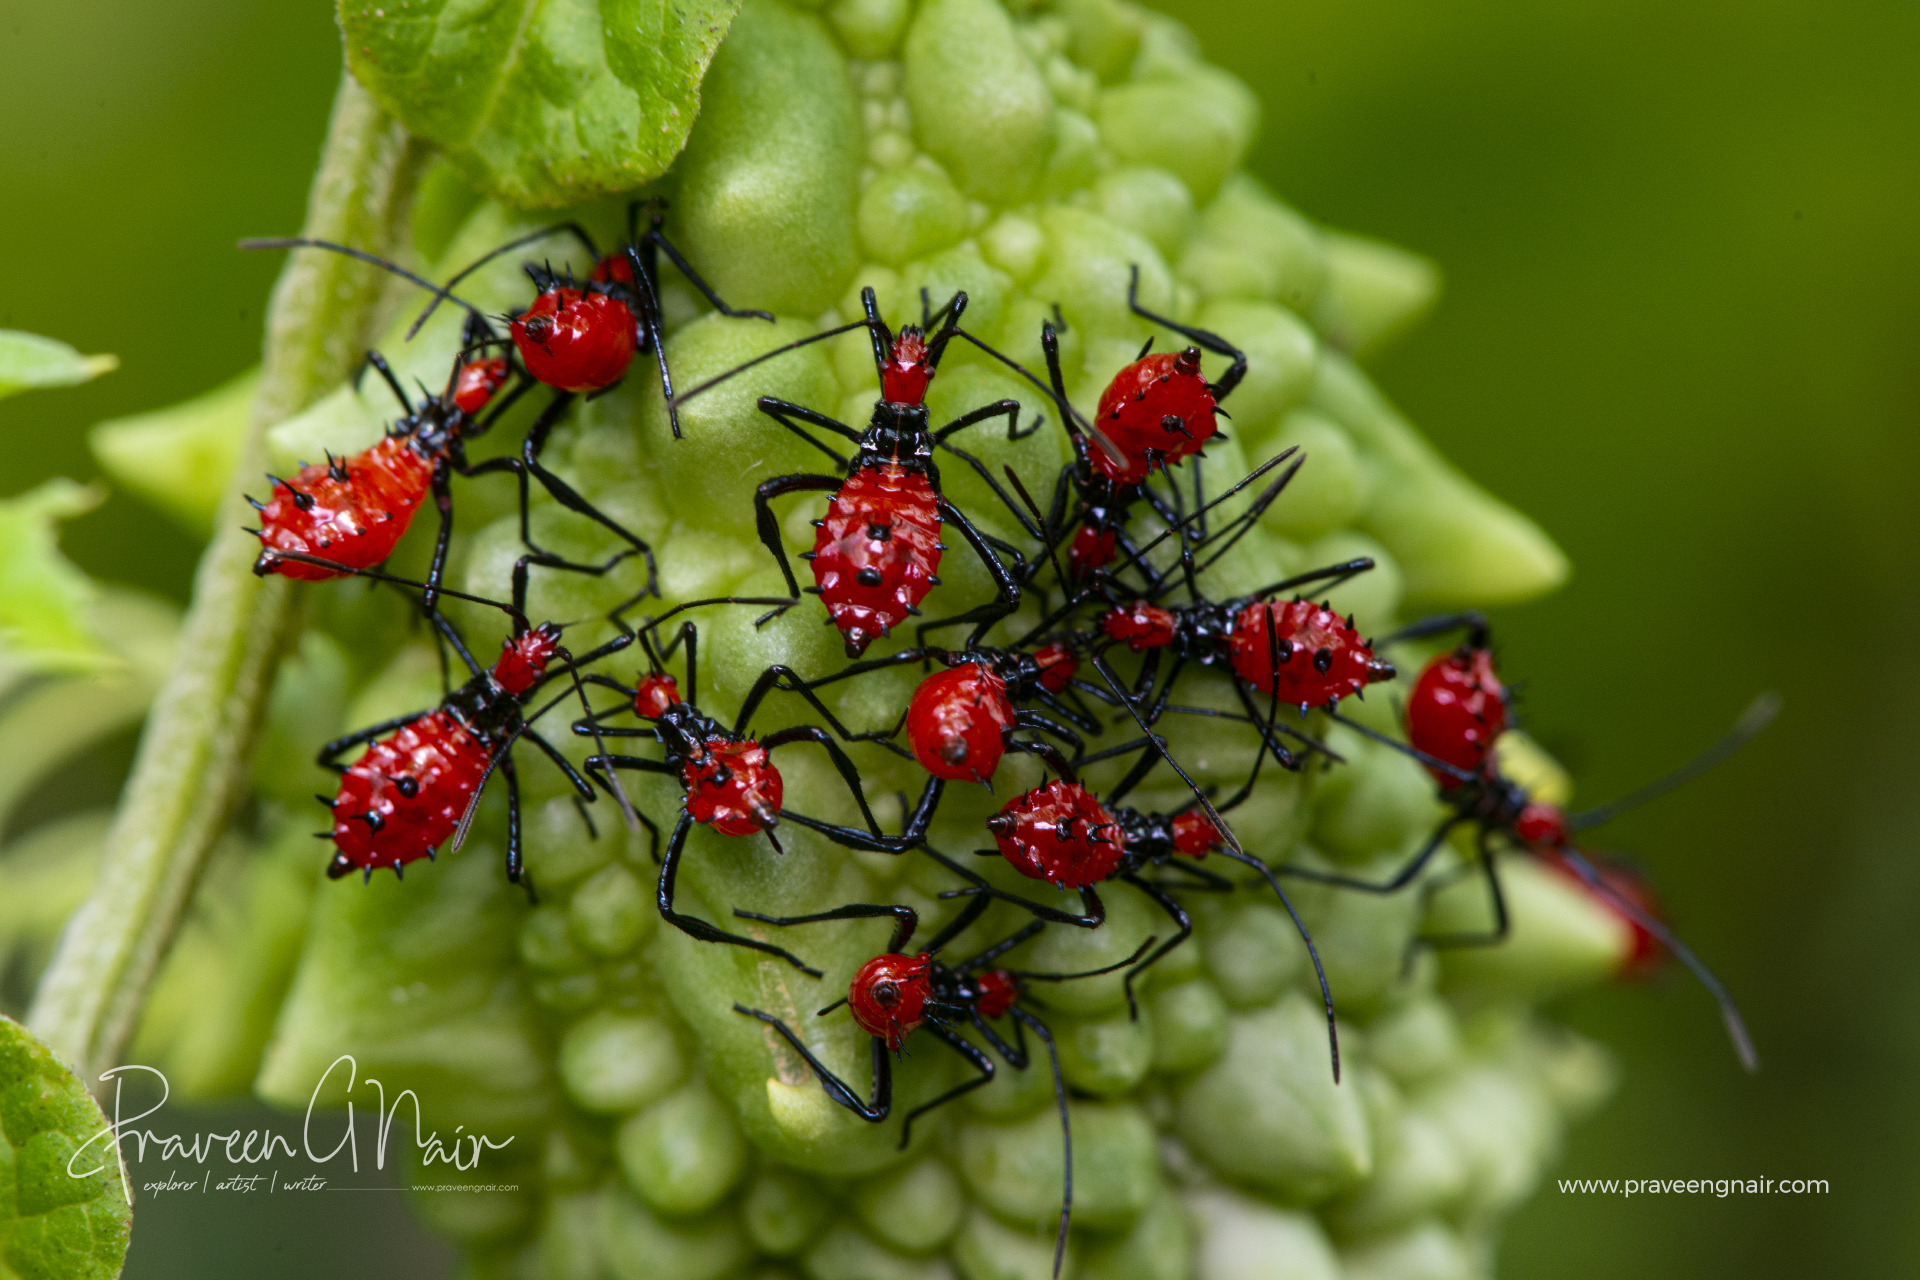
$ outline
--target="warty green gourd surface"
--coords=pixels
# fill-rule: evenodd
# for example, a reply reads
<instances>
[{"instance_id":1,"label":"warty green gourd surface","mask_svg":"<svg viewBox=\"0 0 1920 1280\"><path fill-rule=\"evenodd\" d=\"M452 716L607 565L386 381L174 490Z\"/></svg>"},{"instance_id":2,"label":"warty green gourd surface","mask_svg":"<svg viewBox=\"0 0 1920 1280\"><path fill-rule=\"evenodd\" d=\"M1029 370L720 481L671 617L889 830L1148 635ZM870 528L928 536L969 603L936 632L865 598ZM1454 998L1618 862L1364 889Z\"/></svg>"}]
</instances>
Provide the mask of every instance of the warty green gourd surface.
<instances>
[{"instance_id":1,"label":"warty green gourd surface","mask_svg":"<svg viewBox=\"0 0 1920 1280\"><path fill-rule=\"evenodd\" d=\"M536 907L500 875L505 805L494 787L465 847L397 878L326 883L315 841L313 748L338 732L438 702L439 665L400 595L351 581L307 588L307 628L279 677L256 770L257 821L216 864L151 1004L139 1047L190 1094L245 1090L298 1109L335 1056L431 1100L438 1120L515 1138L465 1176L518 1190L413 1197L430 1227L461 1245L465 1275L576 1280L805 1276L813 1280L1043 1280L1051 1269L1062 1154L1044 1058L941 1111L897 1151L899 1114L959 1080L959 1060L931 1042L898 1064L894 1122L869 1126L830 1102L799 1058L734 1002L779 1013L848 1080L866 1081L866 1038L842 1015L813 1017L887 941L878 920L809 927L803 949L825 978L663 928L654 909L652 846L600 802L590 830L556 772L535 756L522 765ZM714 57L687 146L664 177L635 194L669 199L668 233L730 304L777 312L777 323L719 317L663 267L673 369L683 388L817 328L857 319L864 286L896 326L965 289L967 328L1039 371L1041 321L1059 315L1069 388L1084 412L1154 331L1126 306L1133 266L1143 305L1229 336L1251 359L1223 434L1196 466L1214 494L1290 445L1308 458L1293 485L1205 581L1216 600L1326 562L1371 555L1379 567L1329 594L1370 635L1434 608L1513 602L1559 585L1565 561L1535 526L1458 475L1373 387L1356 361L1415 322L1438 289L1434 269L1409 253L1315 226L1241 168L1260 115L1250 89L1207 63L1177 21L1113 0L1003 6L998 0L747 0ZM1624 925L1554 874L1517 860L1506 867L1516 932L1506 947L1440 959L1407 946L1430 913L1448 930L1485 919L1475 884L1381 898L1298 888L1338 1003L1346 1075L1333 1083L1312 968L1288 919L1265 888L1191 897L1197 936L1153 969L1130 1020L1117 974L1041 992L1073 1095L1075 1207L1066 1274L1090 1280L1445 1280L1491 1275L1500 1221L1535 1188L1567 1125L1608 1091L1606 1054L1532 1014L1531 1004L1610 977L1631 943ZM546 462L656 549L662 600L785 593L752 528L752 491L766 477L821 469L819 457L753 408L769 393L863 424L877 392L864 333L782 356L684 405L676 441L647 356L616 392L577 406ZM1293 775L1269 768L1232 825L1258 857L1381 874L1418 845L1440 815L1429 778L1410 760L1314 719L1347 764ZM783 848L695 828L681 878L680 907L719 921L735 906L786 915L860 901L910 903L934 931L956 881L925 857L854 854L783 826ZM846 661L811 597L761 629L745 607L699 611L702 709L727 718L768 663L824 676ZM1007 396L1046 427L1017 441L989 426L964 442L997 474L1010 465L1043 498L1070 450L1049 401L977 352L956 343L931 388L934 422ZM439 279L505 239L551 220L479 198L444 159L420 181L409 261ZM521 549L509 481L457 482L452 583L497 598ZM270 432L274 468L366 447L395 413L384 386L368 378ZM1051 929L1012 958L1026 969L1077 970L1113 963L1166 924L1139 895L1116 886L1101 930ZM566 622L575 650L612 634L595 620L638 589L635 561L605 578L536 573L530 616ZM952 787L930 843L961 853L984 844L986 815L1044 776L1034 760L1010 755L995 788ZM1173 717L1162 724L1173 752L1203 784L1237 787L1255 744L1210 720ZM409 342L404 313L379 340L403 380L441 381L461 335L451 307ZM835 685L828 703L854 729L892 725L919 675L913 667ZM826 765L797 751L781 759L790 804L838 822L856 817ZM1037 552L975 474L948 461L945 490L985 531ZM937 617L990 597L985 571L957 544L926 607ZM617 549L535 491L535 532L575 560ZM884 821L922 777L893 755L852 748ZM465 281L462 293L492 312L522 306L531 294L511 257ZM1423 651L1395 651L1403 679L1347 710L1385 733ZM625 776L635 805L669 828L680 801L672 779ZM790 553L807 549L822 501L812 494L780 506ZM625 195L567 210L611 245L624 227ZM1025 922L1003 905L951 948L962 957ZM478 653L497 642L500 614L450 602ZM1163 769L1131 803L1171 810L1186 796ZM423 518L392 563L423 569L433 521ZM1193 674L1181 701L1229 707L1228 686ZM756 732L814 718L775 694ZM121 431L113 471L140 472L142 436ZM583 276L592 264L559 238L540 255ZM478 451L502 451L524 431L531 403ZM1565 791L1551 763L1531 753L1542 790ZM1001 862L983 863L990 879L1031 893Z\"/></svg>"}]
</instances>

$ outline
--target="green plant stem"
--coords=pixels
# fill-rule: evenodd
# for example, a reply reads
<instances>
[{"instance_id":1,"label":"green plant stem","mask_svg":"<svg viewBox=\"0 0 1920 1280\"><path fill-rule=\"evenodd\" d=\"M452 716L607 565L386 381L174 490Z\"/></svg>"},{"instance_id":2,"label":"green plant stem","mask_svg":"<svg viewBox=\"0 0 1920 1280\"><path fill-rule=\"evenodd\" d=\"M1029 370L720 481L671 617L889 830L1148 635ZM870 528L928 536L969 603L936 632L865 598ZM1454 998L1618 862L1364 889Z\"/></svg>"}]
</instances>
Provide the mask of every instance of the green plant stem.
<instances>
[{"instance_id":1,"label":"green plant stem","mask_svg":"<svg viewBox=\"0 0 1920 1280\"><path fill-rule=\"evenodd\" d=\"M29 1013L29 1026L87 1080L117 1063L139 1019L146 993L175 935L205 860L249 786L252 747L278 660L294 624L294 596L286 579L252 574L256 543L240 526L248 522L243 489L266 469L265 430L303 408L348 374L362 354L388 280L376 269L337 255L299 252L290 258L273 292L266 331L263 374L241 458L198 573L175 664L149 715L108 843L105 863L91 897L70 922ZM382 251L396 240L425 151L357 83L344 75L310 197L304 234Z\"/></svg>"}]
</instances>

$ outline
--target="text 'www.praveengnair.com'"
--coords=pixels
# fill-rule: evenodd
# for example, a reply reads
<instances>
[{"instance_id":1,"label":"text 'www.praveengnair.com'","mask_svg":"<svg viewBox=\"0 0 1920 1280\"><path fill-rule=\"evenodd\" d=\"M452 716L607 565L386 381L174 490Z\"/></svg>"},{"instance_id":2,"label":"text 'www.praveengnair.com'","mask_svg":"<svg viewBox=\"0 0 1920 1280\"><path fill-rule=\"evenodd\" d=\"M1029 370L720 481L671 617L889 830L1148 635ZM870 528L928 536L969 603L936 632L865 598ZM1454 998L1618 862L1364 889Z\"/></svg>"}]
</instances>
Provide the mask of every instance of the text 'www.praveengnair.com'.
<instances>
[{"instance_id":1,"label":"text 'www.praveengnair.com'","mask_svg":"<svg viewBox=\"0 0 1920 1280\"><path fill-rule=\"evenodd\" d=\"M1723 1198L1739 1195L1774 1195L1827 1194L1830 1189L1826 1179L1790 1179L1754 1178L1750 1179L1559 1179L1559 1192L1566 1194L1616 1195L1626 1197L1641 1195L1708 1195Z\"/></svg>"}]
</instances>

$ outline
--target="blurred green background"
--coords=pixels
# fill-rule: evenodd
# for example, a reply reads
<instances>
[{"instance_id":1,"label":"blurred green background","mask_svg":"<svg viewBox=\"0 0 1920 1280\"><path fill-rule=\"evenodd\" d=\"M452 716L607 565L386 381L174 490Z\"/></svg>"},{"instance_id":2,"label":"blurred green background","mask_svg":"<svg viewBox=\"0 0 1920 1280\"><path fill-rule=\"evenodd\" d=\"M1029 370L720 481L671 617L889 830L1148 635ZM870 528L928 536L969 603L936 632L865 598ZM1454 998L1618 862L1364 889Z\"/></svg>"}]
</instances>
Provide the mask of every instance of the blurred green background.
<instances>
[{"instance_id":1,"label":"blurred green background","mask_svg":"<svg viewBox=\"0 0 1920 1280\"><path fill-rule=\"evenodd\" d=\"M1740 1075L1704 996L1685 980L1582 998L1566 1016L1618 1048L1625 1070L1619 1098L1574 1137L1564 1176L1827 1178L1826 1197L1607 1199L1543 1192L1512 1225L1501 1268L1510 1277L1909 1275L1920 1258L1920 857L1920 741L1920 556L1920 8L1910 3L1589 3L1193 0L1176 11L1268 104L1254 167L1312 218L1407 244L1444 265L1449 289L1435 318L1375 367L1386 388L1467 472L1535 516L1574 557L1575 581L1556 597L1500 616L1506 670L1524 679L1528 725L1576 770L1585 800L1605 799L1664 769L1719 732L1758 688L1780 688L1788 708L1779 725L1730 767L1605 833L1652 867L1676 922L1741 996L1766 1064L1757 1080ZM121 355L123 369L91 387L0 403L0 492L14 493L51 474L91 475L86 426L202 391L255 360L263 298L280 260L234 252L237 237L296 230L337 72L331 13L315 0L75 0L0 9L0 322ZM70 525L64 545L91 572L185 597L193 565L190 540L129 498ZM136 1248L136 1274L175 1274L152 1252Z\"/></svg>"}]
</instances>

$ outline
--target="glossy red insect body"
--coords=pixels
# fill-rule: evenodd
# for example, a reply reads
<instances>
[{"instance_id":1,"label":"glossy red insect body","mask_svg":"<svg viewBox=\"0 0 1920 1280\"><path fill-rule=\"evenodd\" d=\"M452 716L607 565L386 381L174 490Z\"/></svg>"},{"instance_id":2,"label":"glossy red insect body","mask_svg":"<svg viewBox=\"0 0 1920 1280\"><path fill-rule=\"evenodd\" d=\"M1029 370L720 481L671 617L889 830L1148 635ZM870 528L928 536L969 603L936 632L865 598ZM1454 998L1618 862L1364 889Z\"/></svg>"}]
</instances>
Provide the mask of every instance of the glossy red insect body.
<instances>
[{"instance_id":1,"label":"glossy red insect body","mask_svg":"<svg viewBox=\"0 0 1920 1280\"><path fill-rule=\"evenodd\" d=\"M508 638L492 670L479 670L436 709L381 724L329 743L320 752L319 763L343 774L337 795L328 803L333 812L333 829L323 834L337 846L327 874L334 879L358 870L369 878L375 868L390 867L398 874L406 864L431 855L460 829L490 774L498 767L508 778L511 819L507 864L509 880L531 884L522 871L518 841L518 786L508 749L516 739L543 742L522 720L521 710L528 697L541 686L554 659L566 657L557 626L544 624ZM569 767L567 774L585 800L592 800L595 791ZM349 766L335 763L343 752L365 742L366 750ZM605 646L582 660L593 661L609 652Z\"/></svg>"},{"instance_id":2,"label":"glossy red insect body","mask_svg":"<svg viewBox=\"0 0 1920 1280\"><path fill-rule=\"evenodd\" d=\"M1495 748L1498 731L1506 727L1504 691L1488 648L1486 620L1476 613L1432 618L1405 628L1387 641L1414 639L1466 628L1468 641L1429 663L1407 707L1409 747L1356 725L1368 736L1414 755L1439 780L1442 799L1453 809L1419 852L1388 881L1378 883L1302 868L1287 869L1286 874L1372 893L1394 893L1413 883L1444 846L1449 833L1466 824L1476 830L1475 853L1488 890L1494 925L1490 931L1422 937L1421 941L1435 947L1486 946L1503 941L1511 928L1497 867L1496 837L1578 879L1594 898L1634 927L1633 944L1622 966L1642 966L1661 947L1683 962L1715 999L1739 1057L1749 1069L1757 1069L1757 1058L1736 1006L1718 978L1663 923L1646 887L1618 870L1596 863L1574 844L1574 836L1670 790L1719 763L1767 724L1777 711L1779 701L1770 694L1756 700L1728 734L1688 764L1623 799L1577 815L1530 796L1524 787L1499 772Z\"/></svg>"},{"instance_id":3,"label":"glossy red insect body","mask_svg":"<svg viewBox=\"0 0 1920 1280\"><path fill-rule=\"evenodd\" d=\"M566 392L587 393L607 389L624 378L639 347L633 314L625 302L609 294L558 286L542 291L530 307L511 321L510 333L527 371L541 382Z\"/></svg>"},{"instance_id":4,"label":"glossy red insect body","mask_svg":"<svg viewBox=\"0 0 1920 1280\"><path fill-rule=\"evenodd\" d=\"M987 822L1002 855L1022 875L1076 890L1105 881L1115 873L1126 851L1123 833L1099 800L1078 783L1056 779L1013 799Z\"/></svg>"},{"instance_id":5,"label":"glossy red insect body","mask_svg":"<svg viewBox=\"0 0 1920 1280\"><path fill-rule=\"evenodd\" d=\"M1495 672L1491 652L1483 646L1464 645L1433 658L1422 671L1409 698L1407 720L1410 746L1461 773L1478 774L1491 766L1493 746L1507 726L1506 690ZM1455 779L1430 765L1429 769L1444 786L1451 786Z\"/></svg>"},{"instance_id":6,"label":"glossy red insect body","mask_svg":"<svg viewBox=\"0 0 1920 1280\"><path fill-rule=\"evenodd\" d=\"M701 919L681 913L673 906L678 871L692 827L700 824L730 838L763 834L780 850L776 830L787 821L817 832L845 847L897 853L922 839L938 793L932 783L915 818L898 837L883 836L864 795L857 770L830 733L813 725L794 726L757 739L745 729L764 696L774 688L799 692L818 708L810 692L788 683L786 667L768 668L749 693L736 726L731 728L698 709L698 632L686 622L665 646L652 637L660 622L683 609L715 603L792 604L793 600L732 598L687 602L647 624L637 635L653 669L629 688L606 676L588 675L585 682L620 692L621 706L593 713L573 725L577 736L654 739L664 750L659 760L630 755L594 754L584 764L590 775L601 776L615 768L672 776L682 787L682 810L661 861L656 903L663 919L698 940L728 943L774 955L817 977L819 972L785 950L761 940L725 932ZM769 752L801 741L820 744L846 784L866 824L864 829L828 824L784 808L784 781ZM686 652L686 695L663 669L664 661L683 644ZM643 729L610 724L609 719L632 712L647 725ZM644 815L640 822L659 835Z\"/></svg>"},{"instance_id":7,"label":"glossy red insect body","mask_svg":"<svg viewBox=\"0 0 1920 1280\"><path fill-rule=\"evenodd\" d=\"M423 453L412 434L390 435L365 451L321 465L305 464L291 481L275 478L269 501L259 506L261 551L254 565L255 574L277 573L297 580L316 581L345 576L351 569L370 568L385 561L406 531L432 484L436 462ZM287 557L290 552L344 565L338 570Z\"/></svg>"},{"instance_id":8,"label":"glossy red insect body","mask_svg":"<svg viewBox=\"0 0 1920 1280\"><path fill-rule=\"evenodd\" d=\"M1216 431L1214 389L1201 374L1201 350L1195 345L1176 353L1146 354L1117 373L1100 397L1095 419L1108 441L1116 447L1119 457L1105 449L1090 450L1092 465L1109 479L1128 484L1142 484L1157 466L1166 466L1199 452Z\"/></svg>"},{"instance_id":9,"label":"glossy red insect body","mask_svg":"<svg viewBox=\"0 0 1920 1280\"><path fill-rule=\"evenodd\" d=\"M1289 586L1327 577L1345 578L1373 566L1364 558L1287 580L1254 595L1221 603L1203 602L1170 610L1144 601L1108 610L1097 623L1107 641L1149 654L1139 678L1139 697L1144 697L1156 675L1159 652L1168 651L1179 665L1190 661L1209 666L1227 665L1253 716L1253 696L1301 708L1334 708L1344 698L1358 695L1371 683L1394 679L1395 672L1358 633L1351 618L1343 619L1328 606L1299 597L1282 603L1263 598ZM1161 703L1170 694L1180 666L1166 680Z\"/></svg>"},{"instance_id":10,"label":"glossy red insect body","mask_svg":"<svg viewBox=\"0 0 1920 1280\"><path fill-rule=\"evenodd\" d=\"M780 352L861 326L869 329L881 397L864 432L807 407L773 397L759 398L758 409L837 461L845 475L793 474L771 478L757 486L755 504L758 535L782 570L790 591L800 593L771 502L783 494L806 491L832 493L826 517L817 521L814 548L801 557L811 562L814 584L805 591L820 596L851 658L919 612L919 605L939 582L943 526L957 529L980 558L995 582L997 599L950 618L922 625L920 634L949 625L974 622L973 641L1019 603L1019 581L961 511L943 495L933 453L954 431L1004 416L1013 434L1020 403L1009 398L966 414L932 430L924 398L948 341L966 334L957 327L967 296L958 293L945 309L945 323L931 338L911 325L893 336L879 317L874 292L867 288L862 295L867 317L863 324L818 334L741 365L686 393L686 400ZM833 432L856 443L856 455L846 458L818 440L807 428ZM1022 571L1025 564L1010 547L1005 549Z\"/></svg>"},{"instance_id":11,"label":"glossy red insect body","mask_svg":"<svg viewBox=\"0 0 1920 1280\"><path fill-rule=\"evenodd\" d=\"M1071 648L1053 642L1029 652L1022 649L981 646L962 650L908 649L885 658L854 664L821 680L805 681L781 667L786 688L808 695L827 685L878 670L936 658L948 668L925 678L915 689L903 720L914 759L936 780L988 782L1007 751L1029 752L1052 759L1053 747L1013 736L1018 729L1038 730L1078 748L1083 744L1075 731L1100 733L1101 723L1061 696L1073 682L1080 662ZM1022 706L1028 702L1038 702L1050 715ZM892 733L858 735L886 742Z\"/></svg>"},{"instance_id":12,"label":"glossy red insect body","mask_svg":"<svg viewBox=\"0 0 1920 1280\"><path fill-rule=\"evenodd\" d=\"M1175 331L1193 344L1175 353L1150 354L1148 349L1113 377L1101 394L1092 423L1080 417L1067 395L1054 324L1043 323L1042 337L1051 391L1075 455L1059 474L1049 513L1036 524L1019 506L1008 500L1007 507L1029 535L1051 546L1067 542L1065 573L1070 587L1085 584L1113 564L1117 552L1134 550L1125 533L1132 507L1144 500L1170 526L1181 518L1173 505L1147 485L1152 475L1200 452L1217 433L1217 406L1239 385L1247 370L1246 354L1218 334L1181 324L1138 305L1138 266L1131 273L1128 296L1131 312L1154 324ZM1201 348L1229 358L1232 363L1217 383L1208 383L1201 372ZM1040 386L1039 380L1022 368L1021 373Z\"/></svg>"},{"instance_id":13,"label":"glossy red insect body","mask_svg":"<svg viewBox=\"0 0 1920 1280\"><path fill-rule=\"evenodd\" d=\"M848 656L857 657L873 642L919 611L918 606L938 581L937 572L944 546L939 540L939 499L929 474L884 461L856 472L837 490L818 529L810 559L817 592L843 635Z\"/></svg>"},{"instance_id":14,"label":"glossy red insect body","mask_svg":"<svg viewBox=\"0 0 1920 1280\"><path fill-rule=\"evenodd\" d=\"M1395 678L1394 668L1376 657L1370 645L1360 637L1350 618L1344 620L1328 606L1297 599L1281 603L1266 601L1246 604L1235 614L1230 642L1230 662L1238 677L1284 704L1306 707L1335 705L1342 698L1357 695L1370 683Z\"/></svg>"},{"instance_id":15,"label":"glossy red insect body","mask_svg":"<svg viewBox=\"0 0 1920 1280\"><path fill-rule=\"evenodd\" d=\"M898 922L888 951L865 963L849 985L847 996L819 1012L824 1017L846 1004L857 1026L871 1037L872 1078L868 1098L832 1071L786 1022L772 1014L736 1003L733 1010L768 1025L809 1065L830 1099L867 1122L883 1123L892 1113L892 1055L901 1053L909 1035L922 1028L960 1055L973 1068L975 1075L909 1112L903 1122L899 1147L906 1148L916 1119L992 1081L998 1071L991 1055L957 1033L967 1025L1009 1066L1023 1071L1031 1064L1024 1033L1032 1030L1048 1051L1063 1137L1063 1202L1056 1240L1054 1273L1057 1278L1063 1261L1073 1202L1071 1123L1056 1043L1048 1026L1020 1004L1027 982L1057 982L1101 975L1131 964L1154 943L1151 937L1134 955L1114 965L1079 973L1038 973L988 967L996 958L1033 937L1043 926L1037 921L970 959L950 967L934 957L936 952L975 923L991 902L978 897L915 956L901 953L918 921L911 907L858 904L813 915L781 918L754 917L775 925L788 926L831 920L892 916ZM1011 1042L991 1024L1008 1015L1014 1020Z\"/></svg>"},{"instance_id":16,"label":"glossy red insect body","mask_svg":"<svg viewBox=\"0 0 1920 1280\"><path fill-rule=\"evenodd\" d=\"M932 958L924 953L912 957L890 952L870 959L856 974L849 986L848 1007L857 1025L868 1034L882 1039L890 1052L900 1053L906 1036L924 1024L927 1004L934 997L930 977Z\"/></svg>"}]
</instances>

